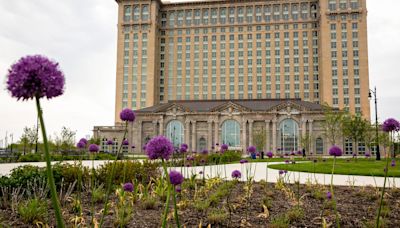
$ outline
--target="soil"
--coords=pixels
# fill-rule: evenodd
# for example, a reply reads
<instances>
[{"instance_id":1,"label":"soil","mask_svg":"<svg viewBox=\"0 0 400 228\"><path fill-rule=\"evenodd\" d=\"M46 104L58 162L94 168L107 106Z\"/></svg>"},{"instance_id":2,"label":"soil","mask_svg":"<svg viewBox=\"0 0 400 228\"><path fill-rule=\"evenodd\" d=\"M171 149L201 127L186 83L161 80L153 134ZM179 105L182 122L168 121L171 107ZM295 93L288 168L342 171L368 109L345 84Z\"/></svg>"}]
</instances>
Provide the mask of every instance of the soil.
<instances>
[{"instance_id":1,"label":"soil","mask_svg":"<svg viewBox=\"0 0 400 228\"><path fill-rule=\"evenodd\" d=\"M253 183L250 198L246 197L245 182L235 182L234 187L229 189L230 193L222 196L217 202L204 211L200 211L194 206L195 202L205 201L216 191L216 187L208 193L207 197L194 199L195 189L184 189L177 199L181 206L179 216L182 227L210 227L233 227L322 227L322 220L326 221L327 227L336 227L334 201L327 199L328 186L286 184L284 188L272 183ZM337 210L341 227L374 227L380 197L380 193L375 187L362 187L334 186L334 198L337 203ZM161 227L161 219L165 202L156 198L155 208L147 209L143 208L140 199L135 203L132 218L126 227ZM385 204L383 217L384 227L400 227L400 189L387 189L385 196ZM0 226L23 227L37 227L36 225L23 223L17 212L12 212L10 208L2 208L0 212ZM117 200L116 196L112 196L110 213L105 218L104 227L116 227L115 222L114 205ZM72 211L70 202L65 202L62 208L64 218L68 223L67 227L73 227L74 214ZM89 226L90 216L90 194L85 194L83 200L85 225L83 227ZM209 215L216 210L225 214L222 218L211 221ZM55 227L54 213L50 209L46 223ZM103 203L96 203L96 221L100 220ZM176 227L172 214L173 206L171 200L169 226ZM263 204L267 206L269 214L264 213ZM296 208L300 208L300 215L293 213ZM199 182L198 187L203 183Z\"/></svg>"}]
</instances>

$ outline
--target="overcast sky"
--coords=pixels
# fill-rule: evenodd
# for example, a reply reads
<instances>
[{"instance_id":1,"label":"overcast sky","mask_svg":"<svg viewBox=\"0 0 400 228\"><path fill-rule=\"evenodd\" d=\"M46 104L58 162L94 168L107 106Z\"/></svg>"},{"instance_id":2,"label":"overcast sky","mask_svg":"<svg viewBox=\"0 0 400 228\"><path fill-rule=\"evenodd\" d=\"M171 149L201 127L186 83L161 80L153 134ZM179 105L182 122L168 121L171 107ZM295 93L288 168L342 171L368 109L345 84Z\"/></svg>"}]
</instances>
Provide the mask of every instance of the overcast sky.
<instances>
[{"instance_id":1,"label":"overcast sky","mask_svg":"<svg viewBox=\"0 0 400 228\"><path fill-rule=\"evenodd\" d=\"M22 102L10 97L5 84L7 71L11 65L22 56L29 54L43 54L59 62L66 77L66 85L65 94L48 101L43 99L43 104L46 128L50 136L59 131L65 126L77 131L77 138L91 134L91 130L94 125L112 125L114 120L117 17L117 3L113 0L65 0L61 1L47 0L0 0L0 140L5 138L6 132L14 134L14 141L18 140L25 125L33 127L36 123L36 109L33 101ZM398 87L400 83L399 67L400 63L400 15L398 11L400 4L400 0L367 0L368 15L370 87L377 86L378 92L378 112L380 121L388 117L400 118L400 95ZM375 115L372 109L371 116Z\"/></svg>"}]
</instances>

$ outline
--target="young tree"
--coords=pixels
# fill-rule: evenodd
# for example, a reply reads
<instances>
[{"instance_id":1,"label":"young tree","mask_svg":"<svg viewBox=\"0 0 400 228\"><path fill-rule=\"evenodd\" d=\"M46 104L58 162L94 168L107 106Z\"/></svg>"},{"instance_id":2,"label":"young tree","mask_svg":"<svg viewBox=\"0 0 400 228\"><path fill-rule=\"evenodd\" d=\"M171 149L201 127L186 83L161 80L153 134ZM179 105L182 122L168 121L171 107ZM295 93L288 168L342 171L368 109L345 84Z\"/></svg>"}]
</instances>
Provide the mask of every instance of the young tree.
<instances>
[{"instance_id":1,"label":"young tree","mask_svg":"<svg viewBox=\"0 0 400 228\"><path fill-rule=\"evenodd\" d=\"M364 141L364 136L365 138L366 131L369 131L368 126L370 126L370 123L366 120L361 117L361 115L346 115L343 119L343 132L344 136L348 138L353 140L355 148L355 153L358 154L358 144L360 141Z\"/></svg>"},{"instance_id":2,"label":"young tree","mask_svg":"<svg viewBox=\"0 0 400 228\"><path fill-rule=\"evenodd\" d=\"M262 151L264 149L266 140L266 133L263 127L259 130L253 131L253 140L254 144L256 147L258 151Z\"/></svg>"},{"instance_id":3,"label":"young tree","mask_svg":"<svg viewBox=\"0 0 400 228\"><path fill-rule=\"evenodd\" d=\"M62 145L61 145L63 150L70 151L71 147L73 147L75 142L75 139L76 131L72 131L72 130L64 126L63 125L61 132L61 137Z\"/></svg>"},{"instance_id":4,"label":"young tree","mask_svg":"<svg viewBox=\"0 0 400 228\"><path fill-rule=\"evenodd\" d=\"M342 126L344 114L343 112L334 110L334 109L328 106L325 106L324 111L324 120L322 123L322 127L324 131L324 135L330 143L332 146L336 144L342 136Z\"/></svg>"},{"instance_id":5,"label":"young tree","mask_svg":"<svg viewBox=\"0 0 400 228\"><path fill-rule=\"evenodd\" d=\"M313 139L312 135L311 135L308 133L305 134L305 135L300 138L300 141L301 147L305 149L307 154L311 152L311 147Z\"/></svg>"},{"instance_id":6,"label":"young tree","mask_svg":"<svg viewBox=\"0 0 400 228\"><path fill-rule=\"evenodd\" d=\"M23 129L23 133L20 139L21 144L24 144L24 153L25 155L26 145L27 144L29 144L29 151L33 151L32 150L33 145L37 142L38 136L36 127L28 128L30 127L26 127Z\"/></svg>"},{"instance_id":7,"label":"young tree","mask_svg":"<svg viewBox=\"0 0 400 228\"><path fill-rule=\"evenodd\" d=\"M19 140L19 145L20 143L23 147L23 155L27 154L26 153L26 148L29 143L29 140L26 134L25 135L25 130L26 126L24 129L24 132L21 136Z\"/></svg>"}]
</instances>

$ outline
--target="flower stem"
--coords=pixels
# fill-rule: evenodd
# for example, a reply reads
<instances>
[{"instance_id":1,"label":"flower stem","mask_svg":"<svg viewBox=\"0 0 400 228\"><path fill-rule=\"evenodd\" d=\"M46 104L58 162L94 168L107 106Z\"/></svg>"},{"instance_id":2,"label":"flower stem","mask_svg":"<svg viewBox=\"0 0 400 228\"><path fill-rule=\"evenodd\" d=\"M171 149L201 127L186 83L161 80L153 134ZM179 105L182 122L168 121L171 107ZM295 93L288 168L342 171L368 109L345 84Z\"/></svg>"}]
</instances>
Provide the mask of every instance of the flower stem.
<instances>
[{"instance_id":1,"label":"flower stem","mask_svg":"<svg viewBox=\"0 0 400 228\"><path fill-rule=\"evenodd\" d=\"M92 227L95 227L94 220L95 222L94 203L94 197L93 197L95 186L94 188L95 183L94 185L95 174L94 161L94 156L95 155L91 154L92 165L91 176L91 186L92 190L91 205L91 213L92 219L91 221Z\"/></svg>"},{"instance_id":2,"label":"flower stem","mask_svg":"<svg viewBox=\"0 0 400 228\"><path fill-rule=\"evenodd\" d=\"M36 103L36 105L40 122L43 139L45 153L46 167L47 178L50 189L52 205L53 205L57 222L57 227L61 228L65 227L64 222L62 216L59 200L57 194L55 183L53 175L50 156L48 142L45 127L42 110L41 107L39 97L35 97Z\"/></svg>"},{"instance_id":3,"label":"flower stem","mask_svg":"<svg viewBox=\"0 0 400 228\"><path fill-rule=\"evenodd\" d=\"M169 208L170 194L170 181L168 177L168 173L167 168L165 164L164 159L162 159L162 165L164 170L164 174L166 178L168 187L167 188L167 195L164 212L163 218L162 225L163 228L166 228L166 225Z\"/></svg>"},{"instance_id":4,"label":"flower stem","mask_svg":"<svg viewBox=\"0 0 400 228\"><path fill-rule=\"evenodd\" d=\"M336 160L336 156L334 156L333 167L332 167L331 184L330 189L331 191L333 203L335 215L337 227L340 228L340 224L337 210L336 200L334 195L333 184L333 178L335 166Z\"/></svg>"},{"instance_id":5,"label":"flower stem","mask_svg":"<svg viewBox=\"0 0 400 228\"><path fill-rule=\"evenodd\" d=\"M109 177L107 181L107 185L105 202L104 209L100 222L99 227L101 228L104 221L105 215L107 214L108 210L108 203L112 185L112 181L114 178L115 174L115 170L118 157L123 145L122 144L122 140L119 147L119 148L113 162L111 170L111 174ZM125 128L123 138L123 140L126 136L127 132L127 128L128 122L125 123Z\"/></svg>"},{"instance_id":6,"label":"flower stem","mask_svg":"<svg viewBox=\"0 0 400 228\"><path fill-rule=\"evenodd\" d=\"M182 227L180 225L178 214L176 199L176 193L175 189L173 189L173 193L174 209L174 213L177 226L178 228ZM174 186L171 187L175 188Z\"/></svg>"},{"instance_id":7,"label":"flower stem","mask_svg":"<svg viewBox=\"0 0 400 228\"><path fill-rule=\"evenodd\" d=\"M388 173L389 161L389 155L388 157L386 153L386 161L385 170L384 183L380 199L380 203L377 216L376 223L376 227L379 228L380 218L382 207L383 201L385 190L387 178ZM391 148L391 141L389 144L389 148ZM389 153L390 155L390 150Z\"/></svg>"}]
</instances>

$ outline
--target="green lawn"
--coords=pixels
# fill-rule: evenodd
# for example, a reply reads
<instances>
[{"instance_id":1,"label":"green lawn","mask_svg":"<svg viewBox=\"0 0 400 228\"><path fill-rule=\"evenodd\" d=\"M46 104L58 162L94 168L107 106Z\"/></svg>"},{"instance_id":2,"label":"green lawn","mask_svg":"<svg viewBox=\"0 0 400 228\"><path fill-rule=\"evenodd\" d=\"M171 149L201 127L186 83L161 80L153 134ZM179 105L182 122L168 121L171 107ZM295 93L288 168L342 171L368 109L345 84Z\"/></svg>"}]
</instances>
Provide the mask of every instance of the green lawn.
<instances>
[{"instance_id":1,"label":"green lawn","mask_svg":"<svg viewBox=\"0 0 400 228\"><path fill-rule=\"evenodd\" d=\"M337 159L335 167L335 174L354 175L377 176L384 176L385 160L378 161L371 159L359 159L355 160L351 159L348 162L347 159ZM332 169L333 159L329 159L324 162L319 159L316 163L310 162L291 164L278 164L270 165L267 167L274 169L293 171L310 172L330 174L332 173ZM393 177L400 177L400 159L396 159L396 167L391 167L390 165L391 161L389 161L389 169L388 176Z\"/></svg>"}]
</instances>

